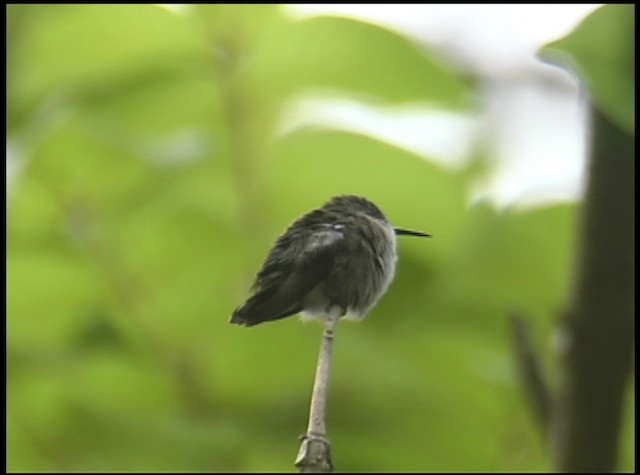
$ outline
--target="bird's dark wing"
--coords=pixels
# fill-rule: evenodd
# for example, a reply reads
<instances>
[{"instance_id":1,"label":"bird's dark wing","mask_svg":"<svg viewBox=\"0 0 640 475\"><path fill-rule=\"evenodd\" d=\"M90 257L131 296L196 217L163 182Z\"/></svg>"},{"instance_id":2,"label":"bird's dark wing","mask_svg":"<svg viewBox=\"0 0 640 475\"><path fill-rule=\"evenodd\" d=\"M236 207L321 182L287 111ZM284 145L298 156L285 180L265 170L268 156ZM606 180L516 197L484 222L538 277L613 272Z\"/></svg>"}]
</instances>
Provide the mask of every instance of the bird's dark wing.
<instances>
[{"instance_id":1,"label":"bird's dark wing","mask_svg":"<svg viewBox=\"0 0 640 475\"><path fill-rule=\"evenodd\" d=\"M267 321L280 319L299 312L303 309L304 297L313 289L327 278L335 263L335 257L344 243L344 236L340 226L321 226L311 230L290 229L278 240L257 277L253 289L254 293L247 301L233 312L230 322L242 325L251 326Z\"/></svg>"}]
</instances>

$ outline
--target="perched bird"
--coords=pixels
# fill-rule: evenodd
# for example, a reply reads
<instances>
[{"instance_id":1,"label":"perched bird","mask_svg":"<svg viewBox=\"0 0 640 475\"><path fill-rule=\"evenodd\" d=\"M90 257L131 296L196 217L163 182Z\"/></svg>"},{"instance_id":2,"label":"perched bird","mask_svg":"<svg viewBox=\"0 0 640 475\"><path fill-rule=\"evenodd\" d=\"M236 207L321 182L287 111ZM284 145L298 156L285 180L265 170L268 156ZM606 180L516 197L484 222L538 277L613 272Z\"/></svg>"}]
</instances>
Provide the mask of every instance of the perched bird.
<instances>
[{"instance_id":1,"label":"perched bird","mask_svg":"<svg viewBox=\"0 0 640 475\"><path fill-rule=\"evenodd\" d=\"M338 308L342 317L361 320L386 291L394 275L397 257L396 250L396 235L431 236L425 233L393 227L375 204L363 197L351 195L335 196L320 208L312 210L294 221L278 239L258 274L252 287L252 296L232 313L230 323L248 326L283 318L302 312L304 318L324 318L330 310Z\"/></svg>"}]
</instances>

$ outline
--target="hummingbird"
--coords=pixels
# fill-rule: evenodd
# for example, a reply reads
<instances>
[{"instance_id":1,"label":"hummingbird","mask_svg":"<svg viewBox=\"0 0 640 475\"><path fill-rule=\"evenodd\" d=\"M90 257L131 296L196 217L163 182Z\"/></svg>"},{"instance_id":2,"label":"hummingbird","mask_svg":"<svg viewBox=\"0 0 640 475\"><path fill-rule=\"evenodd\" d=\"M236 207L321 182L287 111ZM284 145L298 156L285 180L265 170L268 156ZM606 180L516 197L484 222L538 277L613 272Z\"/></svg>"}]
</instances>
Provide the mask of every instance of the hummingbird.
<instances>
[{"instance_id":1,"label":"hummingbird","mask_svg":"<svg viewBox=\"0 0 640 475\"><path fill-rule=\"evenodd\" d=\"M321 207L310 211L294 221L276 241L254 281L251 296L231 314L230 323L247 326L251 326L301 313L303 319L321 319L337 309L340 316L352 320L361 320L385 293L394 276L397 258L396 247L396 237L401 235L431 237L428 233L393 227L379 208L374 203L363 197L352 195L340 195L332 198Z\"/></svg>"}]
</instances>

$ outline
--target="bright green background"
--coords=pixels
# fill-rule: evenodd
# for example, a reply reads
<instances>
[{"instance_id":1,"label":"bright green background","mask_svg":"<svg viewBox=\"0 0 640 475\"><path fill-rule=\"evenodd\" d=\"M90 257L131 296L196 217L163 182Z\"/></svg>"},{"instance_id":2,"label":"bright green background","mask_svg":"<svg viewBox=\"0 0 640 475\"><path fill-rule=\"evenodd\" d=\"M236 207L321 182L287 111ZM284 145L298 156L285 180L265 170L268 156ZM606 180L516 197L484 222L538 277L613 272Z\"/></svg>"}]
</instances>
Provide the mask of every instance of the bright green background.
<instances>
[{"instance_id":1,"label":"bright green background","mask_svg":"<svg viewBox=\"0 0 640 475\"><path fill-rule=\"evenodd\" d=\"M571 276L576 207L568 203L530 211L497 211L487 204L466 206L469 186L483 169L480 158L455 174L370 136L308 128L276 136L277 120L288 98L310 88L375 104L420 103L453 110L469 110L475 87L406 39L377 26L329 16L293 22L277 6L198 6L181 16L151 5L12 5L8 7L8 136L12 167L19 165L8 195L7 295L8 469L12 471L172 470L179 471L290 471L304 431L321 327L293 318L248 329L228 325L229 314L246 296L253 276L274 239L292 219L338 193L362 193L378 204L395 224L432 232L433 240L401 240L397 277L387 295L363 323L339 325L333 365L328 424L335 465L339 471L525 471L550 469L548 451L525 404L516 377L508 334L508 312L526 311L551 377L557 368L551 341ZM624 58L632 57L633 45L620 31L633 6L602 7L555 49L570 52L587 75L605 59L614 69L592 80L597 99L622 123L629 126L630 100L619 100L633 80ZM620 468L634 467L632 393L630 394ZM589 29L598 29L598 54L590 54Z\"/></svg>"}]
</instances>

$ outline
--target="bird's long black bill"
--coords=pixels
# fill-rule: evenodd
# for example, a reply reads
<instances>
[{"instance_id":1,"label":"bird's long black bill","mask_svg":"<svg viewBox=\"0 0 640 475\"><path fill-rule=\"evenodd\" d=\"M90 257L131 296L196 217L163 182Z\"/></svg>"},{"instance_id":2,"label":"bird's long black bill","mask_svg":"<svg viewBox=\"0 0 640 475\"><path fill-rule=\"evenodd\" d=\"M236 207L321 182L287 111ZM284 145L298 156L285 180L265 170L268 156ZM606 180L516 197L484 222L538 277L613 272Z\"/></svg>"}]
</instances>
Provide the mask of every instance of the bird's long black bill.
<instances>
[{"instance_id":1,"label":"bird's long black bill","mask_svg":"<svg viewBox=\"0 0 640 475\"><path fill-rule=\"evenodd\" d=\"M410 230L399 228L394 228L395 234L398 235L407 235L412 236L427 237L431 237L431 234Z\"/></svg>"}]
</instances>

